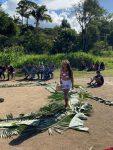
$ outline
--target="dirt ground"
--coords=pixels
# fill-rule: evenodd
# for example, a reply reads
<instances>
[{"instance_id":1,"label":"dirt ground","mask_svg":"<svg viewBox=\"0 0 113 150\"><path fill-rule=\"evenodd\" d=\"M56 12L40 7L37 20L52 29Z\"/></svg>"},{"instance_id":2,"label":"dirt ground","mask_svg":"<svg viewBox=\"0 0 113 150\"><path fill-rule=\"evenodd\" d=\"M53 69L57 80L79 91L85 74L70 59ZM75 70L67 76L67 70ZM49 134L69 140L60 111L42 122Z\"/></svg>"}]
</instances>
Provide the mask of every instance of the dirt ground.
<instances>
[{"instance_id":1,"label":"dirt ground","mask_svg":"<svg viewBox=\"0 0 113 150\"><path fill-rule=\"evenodd\" d=\"M90 132L88 133L79 132L74 130L69 130L60 135L60 134L55 133L53 136L49 136L47 132L46 132L39 134L35 134L31 135L28 137L16 137L8 140L0 139L0 150L89 150L91 146L93 146L93 150L103 150L108 147L113 146L113 106L106 106L92 100L90 102L93 106L93 112L91 117L89 117L85 124L90 128ZM15 115L17 115L21 113L28 113L37 111L38 109L48 103L47 97L51 94L46 90L45 90L43 86L38 86L36 87L27 87L5 88L0 88L0 97L2 97L6 100L2 103L0 103L0 116L2 116L6 114L12 113ZM106 77L105 80L106 81L103 87L95 88L88 88L88 89L93 95L102 97L108 99L113 100L113 78L111 77ZM79 79L75 79L75 84L80 84L85 86L89 79L85 78L77 78ZM9 84L14 84L17 82L13 81L9 81L11 82L7 82ZM1 82L0 84L7 84L2 82Z\"/></svg>"}]
</instances>

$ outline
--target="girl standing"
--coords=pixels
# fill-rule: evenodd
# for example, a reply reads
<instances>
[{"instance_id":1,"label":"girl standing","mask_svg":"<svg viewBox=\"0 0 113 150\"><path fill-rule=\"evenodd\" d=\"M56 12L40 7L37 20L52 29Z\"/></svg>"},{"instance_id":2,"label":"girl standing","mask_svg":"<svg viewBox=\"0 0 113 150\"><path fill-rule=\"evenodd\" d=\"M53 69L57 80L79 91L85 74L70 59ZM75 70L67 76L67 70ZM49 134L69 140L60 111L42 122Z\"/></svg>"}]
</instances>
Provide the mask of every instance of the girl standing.
<instances>
[{"instance_id":1,"label":"girl standing","mask_svg":"<svg viewBox=\"0 0 113 150\"><path fill-rule=\"evenodd\" d=\"M60 73L60 81L62 89L64 93L65 107L65 109L68 105L68 93L71 88L73 88L74 83L73 76L73 72L71 68L70 63L68 60L64 60L62 63L62 65Z\"/></svg>"}]
</instances>

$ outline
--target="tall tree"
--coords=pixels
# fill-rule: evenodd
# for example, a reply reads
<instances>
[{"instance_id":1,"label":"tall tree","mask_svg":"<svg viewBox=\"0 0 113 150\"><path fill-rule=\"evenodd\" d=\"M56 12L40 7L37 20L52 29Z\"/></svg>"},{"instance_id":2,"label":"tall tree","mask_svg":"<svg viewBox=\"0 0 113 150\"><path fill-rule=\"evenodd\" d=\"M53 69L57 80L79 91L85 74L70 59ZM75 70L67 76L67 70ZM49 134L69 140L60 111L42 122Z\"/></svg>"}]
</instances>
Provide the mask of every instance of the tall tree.
<instances>
[{"instance_id":1,"label":"tall tree","mask_svg":"<svg viewBox=\"0 0 113 150\"><path fill-rule=\"evenodd\" d=\"M105 42L105 39L107 43L107 38L113 30L113 14L108 14L102 18L101 19L99 25L100 36L100 40L104 40Z\"/></svg>"},{"instance_id":2,"label":"tall tree","mask_svg":"<svg viewBox=\"0 0 113 150\"><path fill-rule=\"evenodd\" d=\"M15 35L17 30L16 31L17 27L12 18L7 15L9 14L7 14L2 10L0 10L0 34L7 36Z\"/></svg>"},{"instance_id":3,"label":"tall tree","mask_svg":"<svg viewBox=\"0 0 113 150\"><path fill-rule=\"evenodd\" d=\"M28 25L28 20L30 16L33 9L37 7L37 4L29 0L22 0L17 4L18 6L16 9L18 14L19 13L21 15L22 19L22 25L23 23L23 19L25 16L26 20L27 27Z\"/></svg>"},{"instance_id":4,"label":"tall tree","mask_svg":"<svg viewBox=\"0 0 113 150\"><path fill-rule=\"evenodd\" d=\"M107 39L109 44L112 46L112 50L113 48L113 29L110 35L109 35Z\"/></svg>"},{"instance_id":5,"label":"tall tree","mask_svg":"<svg viewBox=\"0 0 113 150\"><path fill-rule=\"evenodd\" d=\"M38 27L39 23L39 21L45 21L52 22L52 20L50 16L51 15L46 14L47 10L46 6L44 5L40 6L38 6L33 10L31 14L32 14L32 15L36 21L36 29Z\"/></svg>"},{"instance_id":6,"label":"tall tree","mask_svg":"<svg viewBox=\"0 0 113 150\"><path fill-rule=\"evenodd\" d=\"M28 27L28 22L29 18L32 14L31 13L37 6L37 4L36 3L29 0L27 0L27 6L28 8L26 12L25 11L26 24Z\"/></svg>"},{"instance_id":7,"label":"tall tree","mask_svg":"<svg viewBox=\"0 0 113 150\"><path fill-rule=\"evenodd\" d=\"M74 12L77 20L81 28L82 35L83 49L85 52L87 48L87 30L90 23L92 21L96 19L97 19L102 16L104 12L105 12L103 8L101 7L100 6L98 2L98 0L85 0L84 2L80 2L78 5L74 5Z\"/></svg>"},{"instance_id":8,"label":"tall tree","mask_svg":"<svg viewBox=\"0 0 113 150\"><path fill-rule=\"evenodd\" d=\"M28 8L27 5L27 0L22 0L17 4L18 6L16 9L17 13L19 13L22 18L22 26L23 24L23 19L25 16L25 14Z\"/></svg>"},{"instance_id":9,"label":"tall tree","mask_svg":"<svg viewBox=\"0 0 113 150\"><path fill-rule=\"evenodd\" d=\"M17 24L21 24L21 21L19 16L15 15L13 15L13 21Z\"/></svg>"},{"instance_id":10,"label":"tall tree","mask_svg":"<svg viewBox=\"0 0 113 150\"><path fill-rule=\"evenodd\" d=\"M53 54L58 53L68 53L74 51L75 51L75 49L77 41L77 34L75 30L69 29L62 29L56 38L55 38L53 50L52 52Z\"/></svg>"}]
</instances>

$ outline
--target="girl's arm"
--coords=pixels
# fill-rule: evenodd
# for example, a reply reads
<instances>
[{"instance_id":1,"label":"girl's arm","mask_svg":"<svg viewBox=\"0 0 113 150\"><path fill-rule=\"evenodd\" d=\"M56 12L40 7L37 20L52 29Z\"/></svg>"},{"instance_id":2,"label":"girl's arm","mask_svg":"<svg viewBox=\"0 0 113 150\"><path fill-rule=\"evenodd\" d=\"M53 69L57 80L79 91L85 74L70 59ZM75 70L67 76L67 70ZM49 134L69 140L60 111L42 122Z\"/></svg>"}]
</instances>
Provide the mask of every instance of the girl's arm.
<instances>
[{"instance_id":1,"label":"girl's arm","mask_svg":"<svg viewBox=\"0 0 113 150\"><path fill-rule=\"evenodd\" d=\"M72 85L72 90L74 86L74 80L73 76L73 72L72 70L72 75L71 79Z\"/></svg>"},{"instance_id":2,"label":"girl's arm","mask_svg":"<svg viewBox=\"0 0 113 150\"><path fill-rule=\"evenodd\" d=\"M60 84L62 84L61 79L61 69L60 72Z\"/></svg>"}]
</instances>

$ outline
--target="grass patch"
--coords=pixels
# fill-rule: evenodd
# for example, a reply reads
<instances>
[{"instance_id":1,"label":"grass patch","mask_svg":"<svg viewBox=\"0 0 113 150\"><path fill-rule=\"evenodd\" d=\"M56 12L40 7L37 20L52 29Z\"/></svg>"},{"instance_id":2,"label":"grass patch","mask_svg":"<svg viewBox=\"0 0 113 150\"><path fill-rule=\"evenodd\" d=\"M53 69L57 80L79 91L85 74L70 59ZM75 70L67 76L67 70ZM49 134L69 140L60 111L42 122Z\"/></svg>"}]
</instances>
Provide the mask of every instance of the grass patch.
<instances>
[{"instance_id":1,"label":"grass patch","mask_svg":"<svg viewBox=\"0 0 113 150\"><path fill-rule=\"evenodd\" d=\"M90 78L94 76L95 76L96 72L94 71L88 71L90 72L85 71L81 71L75 70L73 69L74 78L76 79L77 78ZM105 77L113 77L113 69L107 69L103 71L101 71L101 74ZM60 69L56 69L58 70L55 70L54 74L54 78L58 80L60 76Z\"/></svg>"}]
</instances>

